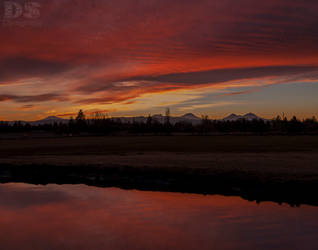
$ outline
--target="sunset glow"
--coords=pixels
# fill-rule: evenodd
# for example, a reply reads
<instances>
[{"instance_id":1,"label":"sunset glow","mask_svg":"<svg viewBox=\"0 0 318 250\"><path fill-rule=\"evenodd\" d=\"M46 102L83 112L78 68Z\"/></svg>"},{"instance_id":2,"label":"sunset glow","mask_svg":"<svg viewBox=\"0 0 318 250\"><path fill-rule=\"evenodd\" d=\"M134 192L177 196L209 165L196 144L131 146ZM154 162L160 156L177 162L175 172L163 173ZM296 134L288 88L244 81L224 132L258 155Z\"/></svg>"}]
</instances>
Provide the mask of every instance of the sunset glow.
<instances>
[{"instance_id":1,"label":"sunset glow","mask_svg":"<svg viewBox=\"0 0 318 250\"><path fill-rule=\"evenodd\" d=\"M245 0L225 0L221 1L207 0L120 0L116 1L78 0L38 0L40 16L36 18L17 17L9 20L5 19L6 8L1 0L0 19L4 21L0 25L0 119L12 120L17 119L33 120L52 115L67 118L76 114L80 108L88 112L101 111L114 116L129 116L161 113L169 106L173 115L191 112L199 115L206 114L213 118L220 118L234 112L241 113L253 112L270 119L283 112L288 116L296 115L301 118L317 116L318 94L318 2L311 0L269 0L265 1Z\"/></svg>"}]
</instances>

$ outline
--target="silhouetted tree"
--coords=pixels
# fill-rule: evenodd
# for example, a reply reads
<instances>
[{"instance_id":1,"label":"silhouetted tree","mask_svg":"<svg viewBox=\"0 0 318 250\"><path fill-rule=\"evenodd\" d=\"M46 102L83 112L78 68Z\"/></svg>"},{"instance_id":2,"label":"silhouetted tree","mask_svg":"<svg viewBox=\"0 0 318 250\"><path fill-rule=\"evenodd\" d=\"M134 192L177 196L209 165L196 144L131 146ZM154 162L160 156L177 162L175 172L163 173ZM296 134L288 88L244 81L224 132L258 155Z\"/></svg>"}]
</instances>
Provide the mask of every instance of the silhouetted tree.
<instances>
[{"instance_id":1,"label":"silhouetted tree","mask_svg":"<svg viewBox=\"0 0 318 250\"><path fill-rule=\"evenodd\" d=\"M85 116L83 111L81 110L80 109L76 118L76 121L84 121L85 120Z\"/></svg>"},{"instance_id":2,"label":"silhouetted tree","mask_svg":"<svg viewBox=\"0 0 318 250\"><path fill-rule=\"evenodd\" d=\"M171 134L172 126L170 121L171 119L170 114L170 110L169 106L166 110L165 115L165 127L166 133L167 135Z\"/></svg>"},{"instance_id":3,"label":"silhouetted tree","mask_svg":"<svg viewBox=\"0 0 318 250\"><path fill-rule=\"evenodd\" d=\"M241 119L234 121L214 120L210 120L208 116L202 116L200 124L193 124L189 121L182 121L171 124L170 110L167 109L164 121L159 121L150 115L146 118L142 119L137 119L133 122L125 122L118 118L110 118L105 114L98 112L94 113L88 120L81 109L74 120L71 116L69 123L64 123L42 124L38 125L20 122L19 121L12 123L4 122L0 122L0 132L5 133L15 132L23 133L34 130L51 132L59 134L69 134L85 132L92 134L130 133L139 134L149 133L160 134L183 133L207 133L211 132L228 133L251 133L264 134L268 133L283 134L318 134L318 123L315 117L305 119L301 121L294 117L289 120L284 116L283 119L279 116L271 120L247 120Z\"/></svg>"},{"instance_id":4,"label":"silhouetted tree","mask_svg":"<svg viewBox=\"0 0 318 250\"><path fill-rule=\"evenodd\" d=\"M166 110L165 115L165 123L166 125L170 125L170 109L169 106Z\"/></svg>"},{"instance_id":5,"label":"silhouetted tree","mask_svg":"<svg viewBox=\"0 0 318 250\"><path fill-rule=\"evenodd\" d=\"M213 125L211 121L207 115L202 115L201 118L201 125L200 132L203 133L207 133L212 131Z\"/></svg>"},{"instance_id":6,"label":"silhouetted tree","mask_svg":"<svg viewBox=\"0 0 318 250\"><path fill-rule=\"evenodd\" d=\"M77 132L84 132L86 129L86 121L84 112L81 110L80 109L76 118L76 124Z\"/></svg>"}]
</instances>

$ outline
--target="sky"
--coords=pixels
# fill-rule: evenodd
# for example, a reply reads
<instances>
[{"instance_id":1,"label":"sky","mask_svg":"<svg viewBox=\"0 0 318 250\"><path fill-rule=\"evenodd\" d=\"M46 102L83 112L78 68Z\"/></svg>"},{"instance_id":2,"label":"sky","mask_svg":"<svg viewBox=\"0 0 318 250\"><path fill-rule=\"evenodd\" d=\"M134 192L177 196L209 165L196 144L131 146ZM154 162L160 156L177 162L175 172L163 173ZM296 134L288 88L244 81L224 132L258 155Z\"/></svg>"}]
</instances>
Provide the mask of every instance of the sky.
<instances>
[{"instance_id":1,"label":"sky","mask_svg":"<svg viewBox=\"0 0 318 250\"><path fill-rule=\"evenodd\" d=\"M163 113L168 106L173 116L191 112L199 116L205 114L212 118L221 118L233 113L241 114L253 112L265 118L272 118L283 113L288 117L295 115L300 118L318 116L318 0L312 0L221 0L57 0L35 0L31 2L22 0L0 0L0 120L34 120L53 115L68 118L82 109L89 115L97 111L107 113L111 116L131 116Z\"/></svg>"}]
</instances>

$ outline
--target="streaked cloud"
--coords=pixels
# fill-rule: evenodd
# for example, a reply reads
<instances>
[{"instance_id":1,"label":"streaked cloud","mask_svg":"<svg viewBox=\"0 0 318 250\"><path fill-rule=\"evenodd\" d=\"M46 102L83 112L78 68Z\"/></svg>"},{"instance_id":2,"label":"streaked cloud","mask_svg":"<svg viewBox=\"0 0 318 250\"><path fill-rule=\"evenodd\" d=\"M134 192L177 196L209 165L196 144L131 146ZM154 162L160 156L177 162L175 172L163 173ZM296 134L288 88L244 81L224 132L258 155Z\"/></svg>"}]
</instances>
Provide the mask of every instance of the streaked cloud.
<instances>
[{"instance_id":1,"label":"streaked cloud","mask_svg":"<svg viewBox=\"0 0 318 250\"><path fill-rule=\"evenodd\" d=\"M50 94L36 95L30 96L26 96L8 95L0 95L0 102L9 101L14 101L20 103L27 103L31 102L34 103L39 102L58 101L66 101L67 99L67 98L58 94L53 94L54 93Z\"/></svg>"},{"instance_id":2,"label":"streaked cloud","mask_svg":"<svg viewBox=\"0 0 318 250\"><path fill-rule=\"evenodd\" d=\"M266 1L244 0L226 0L222 1L200 0L121 0L115 1L85 0L37 0L41 5L40 26L8 27L0 24L0 101L9 107L1 110L1 117L9 116L10 109L16 110L21 106L21 112L28 112L32 117L44 115L47 110L56 110L57 114L71 114L79 108L90 110L104 110L120 112L136 109L136 113L149 109L149 113L157 110L149 101L142 108L139 102L142 98L163 98L162 102L155 102L160 106L177 105L179 110L188 109L188 99L178 99L181 91L199 91L208 88L211 93L215 90L223 90L218 95L218 103L232 103L229 99L244 95L247 103L250 95L264 90L263 86L273 86L278 84L295 83L318 82L318 2L311 0L270 0ZM192 108L204 110L215 103L207 99L202 103L193 104ZM33 106L28 108L20 103Z\"/></svg>"}]
</instances>

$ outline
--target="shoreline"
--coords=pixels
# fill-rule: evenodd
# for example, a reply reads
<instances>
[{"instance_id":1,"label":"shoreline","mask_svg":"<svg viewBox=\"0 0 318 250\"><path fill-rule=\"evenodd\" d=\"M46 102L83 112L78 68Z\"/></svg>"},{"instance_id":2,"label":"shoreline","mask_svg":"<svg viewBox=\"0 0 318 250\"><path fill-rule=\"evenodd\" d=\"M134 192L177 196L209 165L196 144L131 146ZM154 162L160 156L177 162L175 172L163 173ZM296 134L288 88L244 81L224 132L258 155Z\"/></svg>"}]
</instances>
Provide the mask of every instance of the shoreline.
<instances>
[{"instance_id":1,"label":"shoreline","mask_svg":"<svg viewBox=\"0 0 318 250\"><path fill-rule=\"evenodd\" d=\"M158 191L205 194L217 194L229 196L239 196L247 200L259 202L269 201L297 206L304 204L318 206L318 198L315 192L318 187L318 172L305 167L297 170L292 166L288 167L275 168L277 162L289 161L293 157L294 166L300 163L308 161L312 154L300 153L291 155L286 153L272 154L273 153L261 154L204 154L192 155L159 153L153 154L141 154L117 155L101 157L95 156L84 156L76 162L72 156L60 158L58 156L40 157L36 160L23 158L1 160L0 177L0 183L19 182L34 184L83 184L101 187L116 187L124 189L134 189L152 191ZM255 168L255 161L262 158L267 161ZM106 159L110 159L118 159L112 163L105 163ZM240 158L242 162L231 166L230 162L237 162ZM86 157L86 163L79 163ZM166 157L161 163L159 159ZM219 157L218 161L210 161ZM222 158L227 155L227 159Z\"/></svg>"},{"instance_id":2,"label":"shoreline","mask_svg":"<svg viewBox=\"0 0 318 250\"><path fill-rule=\"evenodd\" d=\"M226 136L222 137L202 136L153 136L135 137L88 137L66 138L7 140L0 140L0 182L21 182L37 184L55 183L60 184L84 184L98 186L157 191L166 191L211 194L236 195L248 200L283 202L292 205L308 204L318 206L318 197L315 193L318 189L318 137L314 136L299 137L295 136Z\"/></svg>"}]
</instances>

